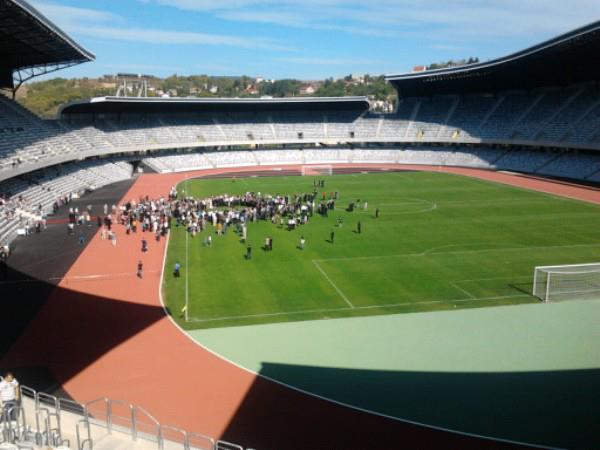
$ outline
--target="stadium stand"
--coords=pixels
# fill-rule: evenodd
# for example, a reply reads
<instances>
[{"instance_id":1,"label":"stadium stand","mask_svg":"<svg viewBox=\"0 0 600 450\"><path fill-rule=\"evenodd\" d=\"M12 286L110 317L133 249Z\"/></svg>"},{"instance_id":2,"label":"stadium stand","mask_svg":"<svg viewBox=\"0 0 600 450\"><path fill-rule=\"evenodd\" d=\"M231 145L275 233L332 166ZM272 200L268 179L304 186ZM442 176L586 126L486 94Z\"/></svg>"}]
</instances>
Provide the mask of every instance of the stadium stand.
<instances>
[{"instance_id":1,"label":"stadium stand","mask_svg":"<svg viewBox=\"0 0 600 450\"><path fill-rule=\"evenodd\" d=\"M10 179L0 183L0 217L4 219L0 223L0 242L10 242L21 229L21 234L28 235L52 213L55 201L62 204L68 199L80 196L89 191L120 181L128 179L132 176L132 167L127 162L121 161L91 161L73 163L63 166L44 169L28 175Z\"/></svg>"},{"instance_id":2,"label":"stadium stand","mask_svg":"<svg viewBox=\"0 0 600 450\"><path fill-rule=\"evenodd\" d=\"M225 114L148 114L142 117L124 115L120 120L80 118L74 119L64 112L61 120L41 121L7 98L0 98L0 129L6 138L1 145L0 150L4 156L0 162L0 174L19 168L24 172L48 165L89 156L182 148L204 148L227 145L296 144L340 143L363 144L378 142L409 144L418 142L463 144L474 143L496 145L542 146L566 148L600 149L600 94L594 84L586 84L558 89L521 93L500 93L496 95L469 95L403 99L396 113L391 115L353 114L332 110L323 114L293 111L282 111L251 115L243 111Z\"/></svg>"}]
</instances>

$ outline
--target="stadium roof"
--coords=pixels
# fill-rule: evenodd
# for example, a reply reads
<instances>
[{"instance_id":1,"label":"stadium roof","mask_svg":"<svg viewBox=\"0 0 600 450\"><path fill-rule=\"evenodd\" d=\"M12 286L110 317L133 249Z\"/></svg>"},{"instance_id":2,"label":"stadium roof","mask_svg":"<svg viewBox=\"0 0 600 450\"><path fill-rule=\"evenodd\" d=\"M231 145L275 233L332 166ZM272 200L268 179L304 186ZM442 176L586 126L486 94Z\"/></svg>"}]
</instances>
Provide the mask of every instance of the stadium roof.
<instances>
[{"instance_id":1,"label":"stadium roof","mask_svg":"<svg viewBox=\"0 0 600 450\"><path fill-rule=\"evenodd\" d=\"M24 0L0 0L0 88L11 88L17 87L29 78L81 63L94 60L95 56L79 45L65 33Z\"/></svg>"},{"instance_id":2,"label":"stadium roof","mask_svg":"<svg viewBox=\"0 0 600 450\"><path fill-rule=\"evenodd\" d=\"M303 111L340 109L349 110L365 111L369 109L369 103L367 97L299 97L277 98L150 98L125 97L101 97L88 100L72 102L63 106L59 111L59 116L65 116L75 114L89 115L94 114L112 114L131 113L135 114L202 113L251 112L270 111Z\"/></svg>"},{"instance_id":3,"label":"stadium roof","mask_svg":"<svg viewBox=\"0 0 600 450\"><path fill-rule=\"evenodd\" d=\"M463 66L421 72L387 76L386 79L394 85L400 96L428 96L442 94L493 92L504 90L525 89L547 86L559 86L581 82L600 80L600 20L513 54L489 61Z\"/></svg>"}]
</instances>

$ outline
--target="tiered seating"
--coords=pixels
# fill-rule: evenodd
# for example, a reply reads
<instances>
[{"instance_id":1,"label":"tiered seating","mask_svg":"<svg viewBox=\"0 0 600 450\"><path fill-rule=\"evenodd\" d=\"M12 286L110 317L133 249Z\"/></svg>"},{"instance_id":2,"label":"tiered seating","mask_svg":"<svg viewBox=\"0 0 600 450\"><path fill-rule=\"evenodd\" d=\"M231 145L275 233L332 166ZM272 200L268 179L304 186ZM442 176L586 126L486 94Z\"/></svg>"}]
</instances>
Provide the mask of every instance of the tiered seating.
<instances>
[{"instance_id":1,"label":"tiered seating","mask_svg":"<svg viewBox=\"0 0 600 450\"><path fill-rule=\"evenodd\" d=\"M266 151L257 151L253 152L258 162L263 165L276 164L301 164L303 161L303 155L301 150L270 150Z\"/></svg>"},{"instance_id":2,"label":"tiered seating","mask_svg":"<svg viewBox=\"0 0 600 450\"><path fill-rule=\"evenodd\" d=\"M0 194L8 199L8 203L2 207L0 225L0 242L10 242L15 236L18 228L31 227L45 215L51 212L54 202L61 198L67 197L74 194L81 194L88 190L92 190L119 181L129 179L132 174L131 166L125 162L108 162L89 161L70 164L58 169L51 168L27 177L13 178L0 183Z\"/></svg>"},{"instance_id":3,"label":"tiered seating","mask_svg":"<svg viewBox=\"0 0 600 450\"><path fill-rule=\"evenodd\" d=\"M263 114L241 113L234 116L228 115L220 115L215 118L220 125L228 139L236 141L253 141L270 140L274 138L273 130L271 127L267 116Z\"/></svg>"},{"instance_id":4,"label":"tiered seating","mask_svg":"<svg viewBox=\"0 0 600 450\"><path fill-rule=\"evenodd\" d=\"M373 140L377 138L377 131L381 123L382 126L384 119L382 115L366 115L360 118L353 123L354 128L355 138L360 139L366 139Z\"/></svg>"},{"instance_id":5,"label":"tiered seating","mask_svg":"<svg viewBox=\"0 0 600 450\"><path fill-rule=\"evenodd\" d=\"M311 113L291 112L279 116L273 117L273 123L276 138L281 139L287 139L291 140L320 138L322 140L325 136L325 116L317 113Z\"/></svg>"},{"instance_id":6,"label":"tiered seating","mask_svg":"<svg viewBox=\"0 0 600 450\"><path fill-rule=\"evenodd\" d=\"M256 165L256 160L251 151L233 151L231 152L219 152L205 153L204 157L212 163L216 167L228 167L239 166Z\"/></svg>"},{"instance_id":7,"label":"tiered seating","mask_svg":"<svg viewBox=\"0 0 600 450\"><path fill-rule=\"evenodd\" d=\"M541 98L531 110L516 124L512 137L521 140L532 140L545 121L557 113L563 105L575 92L571 89L559 89L545 92Z\"/></svg>"},{"instance_id":8,"label":"tiered seating","mask_svg":"<svg viewBox=\"0 0 600 450\"><path fill-rule=\"evenodd\" d=\"M596 86L588 86L581 89L577 96L557 114L542 126L540 130L535 137L535 140L560 142L570 140L576 140L576 133L574 125L582 115L597 101L598 93Z\"/></svg>"},{"instance_id":9,"label":"tiered seating","mask_svg":"<svg viewBox=\"0 0 600 450\"><path fill-rule=\"evenodd\" d=\"M313 163L321 164L324 163L335 163L344 162L340 157L339 153L337 149L307 149L303 151L304 161L306 164Z\"/></svg>"},{"instance_id":10,"label":"tiered seating","mask_svg":"<svg viewBox=\"0 0 600 450\"><path fill-rule=\"evenodd\" d=\"M451 107L455 99L450 97L438 97L440 98L424 99L421 100L418 113L408 131L407 137L412 139L423 140L436 139L441 126L446 118Z\"/></svg>"},{"instance_id":11,"label":"tiered seating","mask_svg":"<svg viewBox=\"0 0 600 450\"><path fill-rule=\"evenodd\" d=\"M18 168L20 173L41 167L101 154L166 149L220 146L264 141L294 142L306 140L309 145L361 140L368 142L443 142L454 143L529 141L567 145L571 143L584 148L600 148L600 90L591 85L524 92L499 93L495 96L476 95L401 99L396 113L384 115L349 111L276 111L257 113L178 113L166 115L124 115L85 120L81 116L68 121L43 121L7 97L0 97L0 179L9 177L11 170ZM205 168L217 165L264 164L286 163L285 159L273 160L274 154L257 154L255 158L240 159L241 155L235 160L212 161L204 156L189 157L174 155L172 160L159 161L148 157L148 165L162 172L184 167ZM525 155L504 160L513 171L521 159L526 165L517 170L529 171L544 166ZM308 153L304 156L315 161L330 161L332 154ZM358 155L350 153L336 159L346 161Z\"/></svg>"},{"instance_id":12,"label":"tiered seating","mask_svg":"<svg viewBox=\"0 0 600 450\"><path fill-rule=\"evenodd\" d=\"M158 156L144 159L142 162L158 172L167 172L189 170L214 168L214 164L202 153L184 153L165 156Z\"/></svg>"},{"instance_id":13,"label":"tiered seating","mask_svg":"<svg viewBox=\"0 0 600 450\"><path fill-rule=\"evenodd\" d=\"M575 133L572 140L578 143L585 143L597 137L600 132L600 98L596 97L594 104L595 104L582 118L573 125Z\"/></svg>"},{"instance_id":14,"label":"tiered seating","mask_svg":"<svg viewBox=\"0 0 600 450\"><path fill-rule=\"evenodd\" d=\"M555 155L549 152L525 150L526 149L514 149L504 155L497 161L495 165L497 169L516 171L522 172L535 173L537 169L548 163Z\"/></svg>"},{"instance_id":15,"label":"tiered seating","mask_svg":"<svg viewBox=\"0 0 600 450\"><path fill-rule=\"evenodd\" d=\"M536 97L522 93L511 93L504 95L500 103L488 118L486 122L481 127L477 135L484 139L508 139L513 129L513 125L533 102Z\"/></svg>"},{"instance_id":16,"label":"tiered seating","mask_svg":"<svg viewBox=\"0 0 600 450\"><path fill-rule=\"evenodd\" d=\"M383 117L383 121L379 130L379 138L388 139L401 139L405 137L413 113L415 108L419 102L419 100L415 98L407 98L399 101L399 102L396 114Z\"/></svg>"},{"instance_id":17,"label":"tiered seating","mask_svg":"<svg viewBox=\"0 0 600 450\"><path fill-rule=\"evenodd\" d=\"M393 163L397 160L399 152L398 150L377 150L357 149L353 151L354 156L352 157L353 162L382 163Z\"/></svg>"},{"instance_id":18,"label":"tiered seating","mask_svg":"<svg viewBox=\"0 0 600 450\"><path fill-rule=\"evenodd\" d=\"M567 153L554 160L540 169L537 173L561 177L578 179L584 179L600 169L600 154L572 153Z\"/></svg>"},{"instance_id":19,"label":"tiered seating","mask_svg":"<svg viewBox=\"0 0 600 450\"><path fill-rule=\"evenodd\" d=\"M353 136L357 137L356 121L358 117L355 113L349 112L346 113L342 112L337 113L328 113L325 118L326 122L326 137L330 139L338 139L342 140L350 138ZM367 129L368 124L363 123L361 127L362 137L366 138L375 137L375 133Z\"/></svg>"},{"instance_id":20,"label":"tiered seating","mask_svg":"<svg viewBox=\"0 0 600 450\"><path fill-rule=\"evenodd\" d=\"M448 141L460 139L466 139L478 136L478 130L481 124L482 119L491 109L498 100L491 96L474 95L472 96L463 96L460 100L449 120L446 127L442 131L439 137Z\"/></svg>"}]
</instances>

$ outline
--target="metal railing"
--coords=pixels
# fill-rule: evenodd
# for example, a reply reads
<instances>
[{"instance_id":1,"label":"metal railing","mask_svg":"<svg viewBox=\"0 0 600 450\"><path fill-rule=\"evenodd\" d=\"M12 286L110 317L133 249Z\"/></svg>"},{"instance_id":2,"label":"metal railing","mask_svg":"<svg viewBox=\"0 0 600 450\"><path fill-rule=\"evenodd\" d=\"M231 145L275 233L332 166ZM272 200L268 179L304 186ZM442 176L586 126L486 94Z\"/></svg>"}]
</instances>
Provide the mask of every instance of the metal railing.
<instances>
[{"instance_id":1,"label":"metal railing","mask_svg":"<svg viewBox=\"0 0 600 450\"><path fill-rule=\"evenodd\" d=\"M106 429L107 433L111 434L115 431L129 435L132 441L144 440L155 443L158 450L163 450L166 442L179 445L182 450L244 450L242 446L209 437L199 433L193 433L174 426L161 424L158 420L142 407L123 401L102 397L83 404L36 391L26 386L20 386L21 395L34 400L36 425L35 440L38 445L61 445L69 442L62 438L61 415L67 413L82 417L77 422L75 429L78 450L92 450L94 444L91 427L95 426ZM15 429L9 428L6 433L16 436L19 431L27 428L24 410L21 406L14 408L22 417L22 422L13 423Z\"/></svg>"}]
</instances>

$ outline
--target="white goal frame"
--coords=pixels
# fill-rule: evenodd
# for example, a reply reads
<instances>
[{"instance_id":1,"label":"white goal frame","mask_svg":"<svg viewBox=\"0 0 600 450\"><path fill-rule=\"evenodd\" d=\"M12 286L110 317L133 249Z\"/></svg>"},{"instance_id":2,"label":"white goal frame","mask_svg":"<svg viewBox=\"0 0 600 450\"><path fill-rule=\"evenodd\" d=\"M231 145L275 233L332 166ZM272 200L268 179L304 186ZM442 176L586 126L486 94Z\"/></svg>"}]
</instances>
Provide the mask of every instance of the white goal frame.
<instances>
[{"instance_id":1,"label":"white goal frame","mask_svg":"<svg viewBox=\"0 0 600 450\"><path fill-rule=\"evenodd\" d=\"M314 171L320 175L333 175L333 164L308 164L302 166L301 170L302 176L307 176L307 171L309 175L315 175Z\"/></svg>"},{"instance_id":2,"label":"white goal frame","mask_svg":"<svg viewBox=\"0 0 600 450\"><path fill-rule=\"evenodd\" d=\"M539 266L535 267L532 295L538 298L544 302L548 302L572 299L588 299L595 298L600 299L600 263L588 263L584 264L561 265L547 266Z\"/></svg>"}]
</instances>

